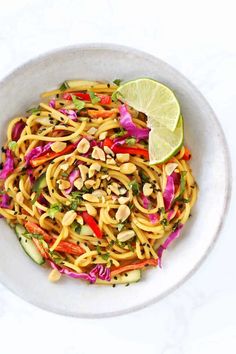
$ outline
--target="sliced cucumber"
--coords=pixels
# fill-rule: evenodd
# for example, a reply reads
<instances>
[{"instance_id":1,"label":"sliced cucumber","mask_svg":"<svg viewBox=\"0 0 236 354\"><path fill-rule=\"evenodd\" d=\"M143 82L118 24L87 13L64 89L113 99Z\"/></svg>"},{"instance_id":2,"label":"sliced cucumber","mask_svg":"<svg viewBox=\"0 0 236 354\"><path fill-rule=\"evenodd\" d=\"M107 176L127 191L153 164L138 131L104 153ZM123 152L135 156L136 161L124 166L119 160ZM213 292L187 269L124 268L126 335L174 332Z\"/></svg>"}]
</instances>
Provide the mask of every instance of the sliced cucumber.
<instances>
[{"instance_id":1,"label":"sliced cucumber","mask_svg":"<svg viewBox=\"0 0 236 354\"><path fill-rule=\"evenodd\" d=\"M34 183L32 189L33 192L38 192L42 190L43 188L47 187L46 177L46 173L43 173Z\"/></svg>"},{"instance_id":2,"label":"sliced cucumber","mask_svg":"<svg viewBox=\"0 0 236 354\"><path fill-rule=\"evenodd\" d=\"M87 225L82 225L79 233L81 235L87 236L91 236L94 235L93 230Z\"/></svg>"},{"instance_id":3,"label":"sliced cucumber","mask_svg":"<svg viewBox=\"0 0 236 354\"><path fill-rule=\"evenodd\" d=\"M39 251L34 243L31 239L27 238L23 235L26 231L27 232L25 228L22 225L18 224L17 226L16 224L15 230L21 245L27 255L36 263L40 265L41 265L45 262Z\"/></svg>"},{"instance_id":4,"label":"sliced cucumber","mask_svg":"<svg viewBox=\"0 0 236 354\"><path fill-rule=\"evenodd\" d=\"M77 87L79 88L80 86L84 87L82 86L93 86L98 84L99 83L94 81L80 80L66 80L65 82L65 86L68 88L73 88Z\"/></svg>"},{"instance_id":5,"label":"sliced cucumber","mask_svg":"<svg viewBox=\"0 0 236 354\"><path fill-rule=\"evenodd\" d=\"M99 279L96 280L96 284L101 285L106 285L121 284L125 284L138 282L141 278L141 271L139 270L133 270L123 274L115 276L116 277L111 278L111 281L107 281Z\"/></svg>"}]
</instances>

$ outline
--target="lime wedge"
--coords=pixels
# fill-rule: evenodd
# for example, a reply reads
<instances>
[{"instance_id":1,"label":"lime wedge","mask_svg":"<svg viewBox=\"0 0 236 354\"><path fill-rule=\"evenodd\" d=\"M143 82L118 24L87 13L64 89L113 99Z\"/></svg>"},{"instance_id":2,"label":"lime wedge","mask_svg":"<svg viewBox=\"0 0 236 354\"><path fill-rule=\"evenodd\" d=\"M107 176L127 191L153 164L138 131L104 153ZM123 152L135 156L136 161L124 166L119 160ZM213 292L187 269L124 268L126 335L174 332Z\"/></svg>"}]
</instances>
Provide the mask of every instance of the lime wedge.
<instances>
[{"instance_id":1,"label":"lime wedge","mask_svg":"<svg viewBox=\"0 0 236 354\"><path fill-rule=\"evenodd\" d=\"M172 156L177 153L183 143L183 119L180 115L177 125L176 129L172 133L168 128L161 126L153 128L149 134L149 162L152 166L152 164L160 164L166 161Z\"/></svg>"},{"instance_id":2,"label":"lime wedge","mask_svg":"<svg viewBox=\"0 0 236 354\"><path fill-rule=\"evenodd\" d=\"M169 88L162 84L152 79L146 78L141 78L136 80L126 82L117 89L117 95L121 101L123 101L135 109L146 114L148 118L149 127L155 128L161 125L167 128L172 131L174 131L177 125L179 119L180 113L180 109L179 104L173 92Z\"/></svg>"}]
</instances>

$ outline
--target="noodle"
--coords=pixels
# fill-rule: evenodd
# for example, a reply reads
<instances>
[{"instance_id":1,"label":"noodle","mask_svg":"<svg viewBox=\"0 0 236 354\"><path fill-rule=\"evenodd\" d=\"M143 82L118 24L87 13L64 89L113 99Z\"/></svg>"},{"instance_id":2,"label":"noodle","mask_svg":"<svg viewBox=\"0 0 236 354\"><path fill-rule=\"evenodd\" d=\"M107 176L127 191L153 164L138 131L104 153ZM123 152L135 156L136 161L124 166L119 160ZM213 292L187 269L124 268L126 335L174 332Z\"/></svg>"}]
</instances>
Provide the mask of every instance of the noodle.
<instances>
[{"instance_id":1,"label":"noodle","mask_svg":"<svg viewBox=\"0 0 236 354\"><path fill-rule=\"evenodd\" d=\"M7 207L3 205L3 196L0 209L0 213L13 228L18 224L24 226L43 257L65 270L88 275L95 265L102 265L114 272L119 268L152 260L158 261L158 249L177 226L185 224L190 216L191 210L197 198L197 186L186 158L187 148L183 146L171 160L159 165L150 166L147 159L139 154L129 153L129 142L122 142L122 147L127 148L126 158L124 162L118 159L118 153L113 153L111 142L115 139L122 139L123 130L119 121L119 102L113 102L110 97L116 89L116 85L108 85L104 83L93 85L88 83L64 90L56 90L42 94L43 100L36 111L28 115L11 119L7 129L7 141L3 148L2 161L6 161L5 151L10 147L16 124L23 124L23 128L11 153L14 158L14 170L4 179L0 179L2 195L7 195L9 199ZM176 163L174 192L171 208L165 209L165 191L169 177L166 172L166 166L169 162ZM77 92L81 95L91 92L99 98L101 102L84 102L79 109L76 102L69 96ZM147 128L146 120L134 109L128 108L137 127ZM147 141L140 140L131 148L147 149ZM126 163L134 169L130 172L123 174L121 166ZM144 195L145 184L152 190L148 195ZM42 151L37 155L27 158L35 151ZM129 238L125 239L126 231L132 231ZM103 103L101 97L105 97L107 101ZM84 140L85 147L79 145ZM51 102L51 97L57 95ZM120 212L123 216L119 218Z\"/></svg>"}]
</instances>

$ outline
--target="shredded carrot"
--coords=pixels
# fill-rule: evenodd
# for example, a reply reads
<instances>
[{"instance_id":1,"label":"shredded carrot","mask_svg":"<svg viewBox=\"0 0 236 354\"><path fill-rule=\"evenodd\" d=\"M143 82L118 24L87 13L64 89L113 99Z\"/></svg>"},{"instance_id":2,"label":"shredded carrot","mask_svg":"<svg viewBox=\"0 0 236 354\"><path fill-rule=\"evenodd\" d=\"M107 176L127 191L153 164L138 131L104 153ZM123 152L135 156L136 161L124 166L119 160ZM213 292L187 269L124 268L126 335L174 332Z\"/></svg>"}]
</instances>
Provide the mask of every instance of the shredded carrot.
<instances>
[{"instance_id":1,"label":"shredded carrot","mask_svg":"<svg viewBox=\"0 0 236 354\"><path fill-rule=\"evenodd\" d=\"M153 258L149 259L135 263L123 266L116 268L110 272L112 277L118 274L129 271L139 269L145 268L144 267L149 265L152 266L157 266L158 264L158 259L154 259Z\"/></svg>"}]
</instances>

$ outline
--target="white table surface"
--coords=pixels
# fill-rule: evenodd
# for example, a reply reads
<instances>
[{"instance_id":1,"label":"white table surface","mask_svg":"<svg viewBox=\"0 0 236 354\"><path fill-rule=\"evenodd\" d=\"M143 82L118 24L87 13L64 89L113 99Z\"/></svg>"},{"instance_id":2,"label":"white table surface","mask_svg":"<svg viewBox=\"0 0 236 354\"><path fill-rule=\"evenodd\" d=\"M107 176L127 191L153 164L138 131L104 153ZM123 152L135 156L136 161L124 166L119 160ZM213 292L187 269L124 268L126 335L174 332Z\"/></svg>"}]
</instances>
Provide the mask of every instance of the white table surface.
<instances>
[{"instance_id":1,"label":"white table surface","mask_svg":"<svg viewBox=\"0 0 236 354\"><path fill-rule=\"evenodd\" d=\"M225 131L232 157L232 162L235 167L236 140L234 134L236 127L235 107L236 97L236 51L235 38L236 28L233 1L188 0L168 1L156 1L102 0L98 1L62 0L36 0L6 1L0 0L0 78L22 63L33 57L50 49L82 42L111 42L128 45L150 52L174 66L184 74L200 89L214 109ZM166 298L155 305L138 312L115 318L100 320L88 320L64 317L43 311L23 301L0 285L0 354L11 354L21 352L27 354L55 353L60 354L120 353L181 354L236 353L236 309L235 252L236 244L234 227L236 206L234 193L224 227L213 250L197 272L182 286Z\"/></svg>"}]
</instances>

